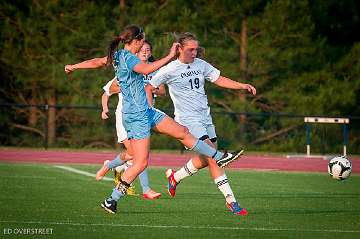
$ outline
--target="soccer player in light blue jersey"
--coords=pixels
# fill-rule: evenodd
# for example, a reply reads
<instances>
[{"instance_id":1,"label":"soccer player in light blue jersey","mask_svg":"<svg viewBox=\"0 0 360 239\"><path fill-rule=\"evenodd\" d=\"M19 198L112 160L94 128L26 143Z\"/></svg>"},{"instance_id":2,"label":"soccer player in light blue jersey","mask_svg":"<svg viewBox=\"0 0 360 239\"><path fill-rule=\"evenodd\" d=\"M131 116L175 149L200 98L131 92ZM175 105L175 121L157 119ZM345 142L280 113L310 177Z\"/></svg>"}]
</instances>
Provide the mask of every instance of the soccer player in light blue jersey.
<instances>
[{"instance_id":1,"label":"soccer player in light blue jersey","mask_svg":"<svg viewBox=\"0 0 360 239\"><path fill-rule=\"evenodd\" d=\"M97 171L96 176L96 180L101 180L109 170L114 170L115 184L119 182L120 175L132 164L132 152L130 142L127 137L127 134L122 122L122 100L123 98L116 77L112 78L103 88L104 92L101 98L102 107L103 109L101 115L102 119L108 119L107 113L109 112L108 105L109 97L114 94L118 94L118 104L115 112L116 120L116 130L118 142L124 145L126 149L126 151L120 153L112 160L105 160L103 165L100 170ZM141 185L143 193L143 198L152 200L160 197L162 193L159 193L150 188L150 186L147 169L145 169L139 176L140 185ZM150 41L145 41L137 55L142 62L151 62L156 59L152 56L152 47ZM92 59L72 65L68 65L64 68L70 73L76 69L83 68L83 64L88 64L92 61L97 61L97 59ZM164 85L160 85L159 89L155 89L152 95L162 95L166 94ZM156 72L154 72L144 77L144 85L148 84L152 76ZM135 189L132 185L127 191L127 195L136 195Z\"/></svg>"},{"instance_id":2,"label":"soccer player in light blue jersey","mask_svg":"<svg viewBox=\"0 0 360 239\"><path fill-rule=\"evenodd\" d=\"M86 68L96 68L100 65L113 65L121 90L123 97L123 106L122 111L123 121L133 152L133 165L128 168L121 177L118 185L114 188L110 197L104 200L101 205L108 213L116 213L117 209L117 202L126 195L127 189L136 177L147 167L149 154L150 140L150 132L152 128L160 133L168 135L180 141L184 146L208 157L214 158L219 166L224 167L235 160L240 156L241 152L227 153L223 153L212 147L190 134L187 128L179 124L164 113L150 106L147 99L143 82L143 75L147 75L155 71L170 61L175 55L179 44L175 42L172 46L168 55L160 60L150 63L144 63L135 55L140 49L144 43L145 38L145 34L142 29L137 26L131 25L126 27L116 39L111 42L107 56L80 66ZM121 49L117 48L121 42L125 46Z\"/></svg>"},{"instance_id":3,"label":"soccer player in light blue jersey","mask_svg":"<svg viewBox=\"0 0 360 239\"><path fill-rule=\"evenodd\" d=\"M191 134L215 148L217 139L208 104L207 96L205 92L204 85L206 80L211 82L221 87L238 90L245 89L255 96L256 90L252 85L236 82L220 75L220 71L205 61L196 57L199 46L198 41L194 35L190 33L182 33L179 38L179 57L160 69L150 82L152 86L146 88L151 90L162 84L167 84L169 89L169 93L174 105L175 111L175 119L178 123L187 127ZM168 179L168 192L174 198L177 184L186 177L193 175L200 169L208 166L215 183L223 194L226 201L226 205L232 213L239 215L247 215L246 209L240 207L236 200L226 175L223 168L220 168L213 159L199 155L191 159L179 170L175 172L171 169L166 170L166 175Z\"/></svg>"},{"instance_id":4,"label":"soccer player in light blue jersey","mask_svg":"<svg viewBox=\"0 0 360 239\"><path fill-rule=\"evenodd\" d=\"M109 96L115 93L119 93L119 100L116 111L116 126L118 138L119 142L123 142L127 150L124 155L118 155L115 159L104 164L102 168L97 172L97 178L102 178L110 169L114 169L115 177L115 182L118 183L122 173L132 164L132 160L128 161L124 163L125 160L121 160L121 158L127 158L126 152L132 152L130 145L130 142L127 138L127 134L122 122L122 95L119 88L117 80L112 80L103 88L105 92L102 97L102 108L103 106L102 118L106 120L108 109L107 104ZM139 176L140 184L143 190L143 199L158 199L161 195L160 193L156 192L150 188L147 170L146 168ZM149 41L145 40L145 41L139 52L136 54L142 62L152 62L156 60L152 55L152 46ZM164 85L161 85L158 90L156 88L152 94L155 98L158 95L165 95L166 93ZM147 85L152 76L155 72L144 76L144 84ZM135 193L134 187L130 187L127 192L129 196L130 195Z\"/></svg>"}]
</instances>

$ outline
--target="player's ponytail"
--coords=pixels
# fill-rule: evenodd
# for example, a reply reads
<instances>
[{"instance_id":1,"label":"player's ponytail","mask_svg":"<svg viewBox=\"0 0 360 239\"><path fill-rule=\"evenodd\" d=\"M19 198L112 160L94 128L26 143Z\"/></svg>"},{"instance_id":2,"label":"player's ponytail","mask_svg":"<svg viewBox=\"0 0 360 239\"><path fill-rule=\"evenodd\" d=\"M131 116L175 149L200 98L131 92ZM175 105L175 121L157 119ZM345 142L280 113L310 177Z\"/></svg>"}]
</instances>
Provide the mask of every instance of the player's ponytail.
<instances>
[{"instance_id":1,"label":"player's ponytail","mask_svg":"<svg viewBox=\"0 0 360 239\"><path fill-rule=\"evenodd\" d=\"M109 46L108 48L108 52L106 65L108 66L112 64L114 60L114 53L116 49L117 49L120 42L122 42L122 37L120 36L118 37L117 37L111 41Z\"/></svg>"},{"instance_id":2,"label":"player's ponytail","mask_svg":"<svg viewBox=\"0 0 360 239\"><path fill-rule=\"evenodd\" d=\"M133 25L128 25L120 34L120 35L111 41L109 46L108 49L107 61L106 65L110 65L113 64L114 58L114 54L117 49L120 42L125 44L129 44L135 39L140 40L144 38L145 36L143 29L137 26Z\"/></svg>"}]
</instances>

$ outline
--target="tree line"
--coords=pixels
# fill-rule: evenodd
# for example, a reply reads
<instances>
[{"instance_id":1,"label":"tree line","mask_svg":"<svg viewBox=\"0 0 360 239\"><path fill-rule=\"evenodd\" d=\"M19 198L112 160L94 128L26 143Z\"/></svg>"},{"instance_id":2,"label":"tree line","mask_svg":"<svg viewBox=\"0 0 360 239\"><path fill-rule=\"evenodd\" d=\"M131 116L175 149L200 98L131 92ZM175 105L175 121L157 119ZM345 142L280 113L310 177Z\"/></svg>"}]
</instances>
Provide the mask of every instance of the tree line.
<instances>
[{"instance_id":1,"label":"tree line","mask_svg":"<svg viewBox=\"0 0 360 239\"><path fill-rule=\"evenodd\" d=\"M196 35L205 51L206 60L221 70L222 74L236 80L253 84L257 88L258 94L255 98L241 92L220 89L210 84L206 87L212 112L224 112L229 114L214 114L218 134L224 139L219 145L235 147L250 143L255 149L300 151L304 144L304 134L301 120L275 120L271 117L250 118L245 114L236 114L236 112L271 113L281 113L303 115L360 116L360 79L360 65L359 2L354 0L341 1L275 0L234 1L226 0L192 0L111 1L89 0L19 0L0 3L1 81L1 102L36 105L40 104L55 105L100 105L101 88L114 74L112 69L78 71L69 77L64 74L64 65L106 55L109 42L128 24L136 24L144 28L147 38L152 42L154 57L160 57L166 54L177 33L189 31ZM51 146L82 146L97 142L110 146L114 140L113 124L101 122L98 111L49 107L48 111L37 107L24 108L18 107L11 110L1 108L1 127L0 140L2 145L35 145L30 140L34 137L47 138ZM350 149L360 153L359 121L355 118L350 125ZM158 137L154 142L156 148L176 147L176 142L169 143L164 137ZM157 108L171 110L172 103L168 97L158 100ZM324 137L339 138L338 133L333 134L331 127ZM227 126L232 126L232 133L224 130Z\"/></svg>"}]
</instances>

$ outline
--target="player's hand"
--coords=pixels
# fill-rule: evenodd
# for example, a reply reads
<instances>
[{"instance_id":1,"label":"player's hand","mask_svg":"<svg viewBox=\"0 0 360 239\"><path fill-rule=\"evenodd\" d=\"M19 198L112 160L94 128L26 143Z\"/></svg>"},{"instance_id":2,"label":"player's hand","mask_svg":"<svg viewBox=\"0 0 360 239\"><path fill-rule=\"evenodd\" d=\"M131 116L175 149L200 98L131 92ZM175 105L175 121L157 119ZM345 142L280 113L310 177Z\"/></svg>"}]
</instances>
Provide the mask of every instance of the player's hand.
<instances>
[{"instance_id":1,"label":"player's hand","mask_svg":"<svg viewBox=\"0 0 360 239\"><path fill-rule=\"evenodd\" d=\"M171 48L170 47L169 57L173 58L174 57L176 56L178 49L178 48L180 45L180 43L176 43L178 42L174 43L173 44Z\"/></svg>"},{"instance_id":2,"label":"player's hand","mask_svg":"<svg viewBox=\"0 0 360 239\"><path fill-rule=\"evenodd\" d=\"M243 89L247 90L249 92L253 95L256 95L256 88L253 86L249 84L244 84L243 87Z\"/></svg>"},{"instance_id":3,"label":"player's hand","mask_svg":"<svg viewBox=\"0 0 360 239\"><path fill-rule=\"evenodd\" d=\"M75 65L65 65L65 68L64 69L66 74L70 74L71 73L75 70L77 69L73 66Z\"/></svg>"},{"instance_id":4,"label":"player's hand","mask_svg":"<svg viewBox=\"0 0 360 239\"><path fill-rule=\"evenodd\" d=\"M101 118L104 120L108 119L109 118L107 114L109 112L105 110L103 110L101 114Z\"/></svg>"}]
</instances>

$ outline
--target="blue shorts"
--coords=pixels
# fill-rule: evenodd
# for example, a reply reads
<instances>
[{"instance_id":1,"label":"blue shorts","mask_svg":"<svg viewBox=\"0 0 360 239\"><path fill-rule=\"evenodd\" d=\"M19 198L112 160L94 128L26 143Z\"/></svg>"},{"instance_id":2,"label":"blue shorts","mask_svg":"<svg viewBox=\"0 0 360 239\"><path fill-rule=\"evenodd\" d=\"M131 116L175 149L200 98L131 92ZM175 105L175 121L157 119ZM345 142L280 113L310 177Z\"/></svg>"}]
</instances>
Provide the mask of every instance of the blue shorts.
<instances>
[{"instance_id":1,"label":"blue shorts","mask_svg":"<svg viewBox=\"0 0 360 239\"><path fill-rule=\"evenodd\" d=\"M153 108L149 108L146 110L134 113L123 113L123 124L125 128L127 133L128 139L143 139L149 137L150 137L150 133L151 129L152 128L162 121L166 115L165 113L157 109Z\"/></svg>"}]
</instances>

